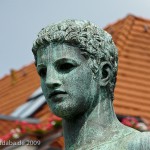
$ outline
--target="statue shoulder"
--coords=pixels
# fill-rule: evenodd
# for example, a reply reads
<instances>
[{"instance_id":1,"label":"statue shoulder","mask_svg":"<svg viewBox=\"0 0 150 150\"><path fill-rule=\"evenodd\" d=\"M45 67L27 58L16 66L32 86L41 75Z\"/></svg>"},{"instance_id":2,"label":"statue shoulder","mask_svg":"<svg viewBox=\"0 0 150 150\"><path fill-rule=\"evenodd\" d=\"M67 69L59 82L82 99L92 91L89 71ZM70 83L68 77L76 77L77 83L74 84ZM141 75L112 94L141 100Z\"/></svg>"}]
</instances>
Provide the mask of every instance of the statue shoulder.
<instances>
[{"instance_id":1,"label":"statue shoulder","mask_svg":"<svg viewBox=\"0 0 150 150\"><path fill-rule=\"evenodd\" d=\"M128 145L129 149L134 150L150 150L150 132L139 132L135 134L134 134L130 140L129 144Z\"/></svg>"}]
</instances>

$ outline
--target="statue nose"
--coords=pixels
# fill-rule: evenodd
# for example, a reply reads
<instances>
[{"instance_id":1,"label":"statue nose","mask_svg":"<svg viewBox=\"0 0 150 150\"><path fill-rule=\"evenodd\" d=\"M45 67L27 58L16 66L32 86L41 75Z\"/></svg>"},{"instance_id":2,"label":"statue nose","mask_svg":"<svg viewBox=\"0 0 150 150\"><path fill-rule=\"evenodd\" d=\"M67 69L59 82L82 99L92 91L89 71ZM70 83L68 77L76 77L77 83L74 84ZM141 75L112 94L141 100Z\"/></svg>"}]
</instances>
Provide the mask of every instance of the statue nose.
<instances>
[{"instance_id":1,"label":"statue nose","mask_svg":"<svg viewBox=\"0 0 150 150\"><path fill-rule=\"evenodd\" d=\"M60 87L61 86L61 82L58 77L50 75L51 76L47 76L46 81L47 88L48 87L54 89Z\"/></svg>"}]
</instances>

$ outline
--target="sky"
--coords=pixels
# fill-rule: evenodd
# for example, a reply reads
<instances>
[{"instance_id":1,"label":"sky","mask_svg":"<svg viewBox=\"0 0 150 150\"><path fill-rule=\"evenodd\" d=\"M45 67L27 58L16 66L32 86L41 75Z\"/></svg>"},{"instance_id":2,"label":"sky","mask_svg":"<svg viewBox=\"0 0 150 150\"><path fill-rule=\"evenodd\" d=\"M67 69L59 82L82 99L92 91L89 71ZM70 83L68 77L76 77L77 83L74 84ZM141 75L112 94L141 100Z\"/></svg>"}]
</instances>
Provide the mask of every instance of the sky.
<instances>
[{"instance_id":1,"label":"sky","mask_svg":"<svg viewBox=\"0 0 150 150\"><path fill-rule=\"evenodd\" d=\"M77 19L88 20L94 23L100 27L103 28L109 24L115 23L118 20L124 18L129 14L130 14L150 20L150 0L143 0L145 1L139 0L134 1L128 0L0 0L0 79L9 74L11 69L18 70L25 66L31 64L34 60L31 50L33 42L36 38L38 32L44 27L52 23L55 23L65 19Z\"/></svg>"}]
</instances>

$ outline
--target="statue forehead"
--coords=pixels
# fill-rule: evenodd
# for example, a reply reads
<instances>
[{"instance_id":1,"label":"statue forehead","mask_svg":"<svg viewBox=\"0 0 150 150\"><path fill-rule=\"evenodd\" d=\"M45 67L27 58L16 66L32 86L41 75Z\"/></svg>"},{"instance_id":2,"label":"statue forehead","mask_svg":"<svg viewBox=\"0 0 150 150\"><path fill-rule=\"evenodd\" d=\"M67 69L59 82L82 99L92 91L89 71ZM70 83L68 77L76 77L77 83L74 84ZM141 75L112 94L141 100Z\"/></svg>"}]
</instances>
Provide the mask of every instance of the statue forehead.
<instances>
[{"instance_id":1,"label":"statue forehead","mask_svg":"<svg viewBox=\"0 0 150 150\"><path fill-rule=\"evenodd\" d=\"M66 44L67 43L51 43L45 47L38 50L37 53L37 60L38 62L44 60L42 61L47 60L49 60L51 58L55 58L59 59L60 58L66 58L71 57L75 59L83 59L83 56L81 55L81 51L78 47Z\"/></svg>"}]
</instances>

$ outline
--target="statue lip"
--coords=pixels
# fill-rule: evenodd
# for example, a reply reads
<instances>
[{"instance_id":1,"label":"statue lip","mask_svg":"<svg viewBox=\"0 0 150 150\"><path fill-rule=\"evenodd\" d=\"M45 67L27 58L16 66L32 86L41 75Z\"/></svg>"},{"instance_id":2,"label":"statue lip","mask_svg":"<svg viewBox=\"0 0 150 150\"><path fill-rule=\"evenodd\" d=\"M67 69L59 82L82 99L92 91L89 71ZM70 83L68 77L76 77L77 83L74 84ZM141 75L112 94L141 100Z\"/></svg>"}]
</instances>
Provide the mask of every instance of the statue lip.
<instances>
[{"instance_id":1,"label":"statue lip","mask_svg":"<svg viewBox=\"0 0 150 150\"><path fill-rule=\"evenodd\" d=\"M67 94L67 92L59 90L54 90L53 92L49 94L48 98L52 98L60 94Z\"/></svg>"}]
</instances>

